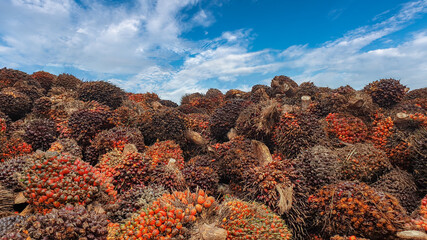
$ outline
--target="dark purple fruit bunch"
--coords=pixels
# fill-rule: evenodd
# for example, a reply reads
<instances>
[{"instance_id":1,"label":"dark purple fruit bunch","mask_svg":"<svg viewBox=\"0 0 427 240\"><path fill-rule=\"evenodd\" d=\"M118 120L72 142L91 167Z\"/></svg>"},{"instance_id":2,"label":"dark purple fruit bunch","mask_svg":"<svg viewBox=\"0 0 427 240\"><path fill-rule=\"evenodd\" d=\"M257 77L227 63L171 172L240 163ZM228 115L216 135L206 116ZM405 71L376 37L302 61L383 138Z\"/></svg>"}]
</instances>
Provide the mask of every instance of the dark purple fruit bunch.
<instances>
[{"instance_id":1,"label":"dark purple fruit bunch","mask_svg":"<svg viewBox=\"0 0 427 240\"><path fill-rule=\"evenodd\" d=\"M27 157L20 156L9 160L0 164L0 184L10 190L16 192L22 191L23 189L19 183L18 174L22 174L23 172L27 167L28 166Z\"/></svg>"},{"instance_id":2,"label":"dark purple fruit bunch","mask_svg":"<svg viewBox=\"0 0 427 240\"><path fill-rule=\"evenodd\" d=\"M9 216L1 218L0 219L0 236L6 236L7 234L16 230L19 224L25 221L25 217L18 215L11 215L13 216Z\"/></svg>"},{"instance_id":3,"label":"dark purple fruit bunch","mask_svg":"<svg viewBox=\"0 0 427 240\"><path fill-rule=\"evenodd\" d=\"M417 197L417 187L415 183L412 175L407 172L403 170L398 169L394 169L394 170L380 177L378 181L373 184L373 187L381 191L386 192L392 195L397 198L402 206L410 213L418 207L419 201Z\"/></svg>"},{"instance_id":4,"label":"dark purple fruit bunch","mask_svg":"<svg viewBox=\"0 0 427 240\"><path fill-rule=\"evenodd\" d=\"M272 79L271 83L271 87L273 94L273 96L280 95L284 95L288 97L290 97L294 96L295 92L298 87L298 84L290 78L286 76L280 75L282 76L276 76Z\"/></svg>"},{"instance_id":5,"label":"dark purple fruit bunch","mask_svg":"<svg viewBox=\"0 0 427 240\"><path fill-rule=\"evenodd\" d=\"M114 125L112 122L112 112L107 109L90 109L80 110L75 112L71 114L68 124L68 128L70 129L71 133L71 137L75 139L78 143L78 144L84 148L89 146L90 142L95 136L95 135L104 130L114 127Z\"/></svg>"},{"instance_id":6,"label":"dark purple fruit bunch","mask_svg":"<svg viewBox=\"0 0 427 240\"><path fill-rule=\"evenodd\" d=\"M70 74L63 73L63 74L58 75L57 79L56 80L53 84L54 87L60 87L64 88L68 90L77 90L78 88L82 83L82 81Z\"/></svg>"},{"instance_id":7,"label":"dark purple fruit bunch","mask_svg":"<svg viewBox=\"0 0 427 240\"><path fill-rule=\"evenodd\" d=\"M216 171L212 168L208 166L199 166L195 161L186 163L183 170L183 174L185 178L186 182L189 187L191 191L196 191L197 188L205 190L207 194L212 195L216 193L218 187L219 177Z\"/></svg>"},{"instance_id":8,"label":"dark purple fruit bunch","mask_svg":"<svg viewBox=\"0 0 427 240\"><path fill-rule=\"evenodd\" d=\"M0 93L0 111L7 115L14 121L24 117L26 114L30 112L32 105L31 101L29 97L13 88L5 88L7 89L3 89Z\"/></svg>"},{"instance_id":9,"label":"dark purple fruit bunch","mask_svg":"<svg viewBox=\"0 0 427 240\"><path fill-rule=\"evenodd\" d=\"M154 144L157 140L162 141L169 140L173 140L179 144L184 141L184 131L186 130L184 116L180 111L170 108L166 108L151 113L149 117L147 114L145 121L140 125L139 129L144 137L146 145L150 145Z\"/></svg>"},{"instance_id":10,"label":"dark purple fruit bunch","mask_svg":"<svg viewBox=\"0 0 427 240\"><path fill-rule=\"evenodd\" d=\"M312 194L320 188L326 185L334 183L339 180L339 158L337 153L333 150L321 145L317 145L304 151L296 157L296 169L304 179L304 183L308 186L310 190L310 194Z\"/></svg>"},{"instance_id":11,"label":"dark purple fruit bunch","mask_svg":"<svg viewBox=\"0 0 427 240\"><path fill-rule=\"evenodd\" d=\"M52 107L53 103L48 97L42 97L38 99L37 99L34 103L32 111L33 114L39 117L49 118L52 111Z\"/></svg>"},{"instance_id":12,"label":"dark purple fruit bunch","mask_svg":"<svg viewBox=\"0 0 427 240\"><path fill-rule=\"evenodd\" d=\"M39 214L33 215L29 217L24 221L20 223L20 227L18 230L8 234L9 239L26 240L24 239L45 240L80 240L84 239L91 240L103 240L107 238L108 232L108 222L105 214L101 214L87 211L83 206L76 206L68 205L60 209L54 209L52 212L45 215Z\"/></svg>"},{"instance_id":13,"label":"dark purple fruit bunch","mask_svg":"<svg viewBox=\"0 0 427 240\"><path fill-rule=\"evenodd\" d=\"M34 151L39 149L45 151L49 149L52 142L56 140L58 133L56 130L56 126L54 122L50 120L46 119L35 119L30 122L26 127L24 136L24 140L32 146Z\"/></svg>"},{"instance_id":14,"label":"dark purple fruit bunch","mask_svg":"<svg viewBox=\"0 0 427 240\"><path fill-rule=\"evenodd\" d=\"M243 100L239 99L235 99L225 103L223 106L215 110L215 111L211 117L209 123L210 132L213 138L221 142L227 141L227 134L235 125L240 113L248 106L250 105L250 102Z\"/></svg>"},{"instance_id":15,"label":"dark purple fruit bunch","mask_svg":"<svg viewBox=\"0 0 427 240\"><path fill-rule=\"evenodd\" d=\"M400 102L404 97L407 91L406 86L402 85L399 80L391 79L381 79L373 82L365 86L364 90L369 94L370 94L374 102L377 103L381 107L388 108Z\"/></svg>"},{"instance_id":16,"label":"dark purple fruit bunch","mask_svg":"<svg viewBox=\"0 0 427 240\"><path fill-rule=\"evenodd\" d=\"M324 132L321 128L318 119L314 115L307 113L290 113L286 112L281 116L280 120L276 125L274 130L272 139L278 151L283 154L288 158L294 158L304 150L317 144L319 144L319 140L326 138Z\"/></svg>"},{"instance_id":17,"label":"dark purple fruit bunch","mask_svg":"<svg viewBox=\"0 0 427 240\"><path fill-rule=\"evenodd\" d=\"M161 100L158 102L164 106L172 108L174 108L178 107L178 104L170 100Z\"/></svg>"},{"instance_id":18,"label":"dark purple fruit bunch","mask_svg":"<svg viewBox=\"0 0 427 240\"><path fill-rule=\"evenodd\" d=\"M102 104L104 104L114 109L120 107L122 103L126 96L124 91L110 83L103 81L96 81L92 82L86 82L82 83L78 89L79 99L83 101L96 101Z\"/></svg>"}]
</instances>

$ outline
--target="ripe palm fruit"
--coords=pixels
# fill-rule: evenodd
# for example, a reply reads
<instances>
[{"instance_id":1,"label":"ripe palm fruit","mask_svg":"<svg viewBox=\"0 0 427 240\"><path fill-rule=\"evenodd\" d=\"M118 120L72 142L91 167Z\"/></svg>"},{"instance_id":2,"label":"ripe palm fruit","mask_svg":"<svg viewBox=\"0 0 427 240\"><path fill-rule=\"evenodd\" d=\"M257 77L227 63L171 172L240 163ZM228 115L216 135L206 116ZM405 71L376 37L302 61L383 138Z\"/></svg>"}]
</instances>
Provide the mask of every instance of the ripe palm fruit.
<instances>
[{"instance_id":1,"label":"ripe palm fruit","mask_svg":"<svg viewBox=\"0 0 427 240\"><path fill-rule=\"evenodd\" d=\"M401 101L404 97L407 91L406 86L402 85L399 80L391 79L381 79L368 84L363 90L370 94L374 102L378 104L381 107L388 108L392 106Z\"/></svg>"},{"instance_id":2,"label":"ripe palm fruit","mask_svg":"<svg viewBox=\"0 0 427 240\"><path fill-rule=\"evenodd\" d=\"M252 203L232 198L230 199L226 199L222 204L219 211L226 213L221 222L221 227L227 230L227 240L254 239L270 240L271 239L291 239L292 235L283 220L264 205L257 203Z\"/></svg>"},{"instance_id":3,"label":"ripe palm fruit","mask_svg":"<svg viewBox=\"0 0 427 240\"><path fill-rule=\"evenodd\" d=\"M333 138L337 138L342 141L348 143L352 143L350 144L362 142L367 138L368 131L367 127L362 120L356 117L339 113L330 113L325 119L327 124L326 131L329 137Z\"/></svg>"},{"instance_id":4,"label":"ripe palm fruit","mask_svg":"<svg viewBox=\"0 0 427 240\"><path fill-rule=\"evenodd\" d=\"M3 69L0 69L0 90L4 88L11 87L17 82L21 80L27 81L31 81L32 80L31 76L26 73L22 72L22 71L5 68L1 68Z\"/></svg>"},{"instance_id":5,"label":"ripe palm fruit","mask_svg":"<svg viewBox=\"0 0 427 240\"><path fill-rule=\"evenodd\" d=\"M404 227L404 223L409 220L404 209L396 198L387 193L380 192L363 183L353 182L341 182L326 186L321 189L314 195L309 198L310 207L317 213L316 218L317 226L326 237L337 234L344 235L356 235L374 240L381 239L388 239L393 236Z\"/></svg>"},{"instance_id":6,"label":"ripe palm fruit","mask_svg":"<svg viewBox=\"0 0 427 240\"><path fill-rule=\"evenodd\" d=\"M26 188L24 194L27 199L29 204L33 206L36 211L44 213L49 212L54 208L58 208L69 203L76 205L86 205L94 201L99 201L106 204L115 200L116 193L110 179L89 164L73 156L66 154L60 154L56 152L36 152L31 158L27 172L23 177L22 181Z\"/></svg>"},{"instance_id":7,"label":"ripe palm fruit","mask_svg":"<svg viewBox=\"0 0 427 240\"><path fill-rule=\"evenodd\" d=\"M204 216L209 216L213 215L217 208L217 204L214 198L207 195L204 191L200 190L193 193L187 190L183 192L175 192L171 194L165 194L157 200L152 202L147 208L141 210L137 216L118 227L113 235L117 239L125 238L160 239L191 239L191 231L188 230L197 223ZM203 204L198 203L203 201ZM205 204L207 202L210 204Z\"/></svg>"}]
</instances>

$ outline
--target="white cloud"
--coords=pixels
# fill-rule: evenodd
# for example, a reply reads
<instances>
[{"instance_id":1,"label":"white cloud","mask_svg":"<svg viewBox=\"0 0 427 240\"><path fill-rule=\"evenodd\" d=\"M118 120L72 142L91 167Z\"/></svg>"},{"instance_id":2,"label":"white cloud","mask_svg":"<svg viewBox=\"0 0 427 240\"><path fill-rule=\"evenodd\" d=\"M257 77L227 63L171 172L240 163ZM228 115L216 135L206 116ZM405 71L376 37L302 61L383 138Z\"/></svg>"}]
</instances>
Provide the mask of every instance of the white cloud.
<instances>
[{"instance_id":1,"label":"white cloud","mask_svg":"<svg viewBox=\"0 0 427 240\"><path fill-rule=\"evenodd\" d=\"M427 73L426 59L427 55L426 32L422 32L415 34L407 41L397 46L385 48L380 48L368 51L362 50L375 41L381 39L390 34L400 30L406 26L411 21L415 19L421 14L427 12L427 0L406 3L398 13L383 21L373 25L359 28L349 32L345 36L334 41L328 42L317 48L310 48L306 45L292 46L281 52L280 57L283 57L284 68L281 70L299 69L301 73L291 76L299 82L308 81L312 81L318 85L335 87L343 85L349 84L356 88L361 88L369 82L382 78L390 77L401 79L403 83L409 84L412 88L425 87L425 77Z\"/></svg>"}]
</instances>

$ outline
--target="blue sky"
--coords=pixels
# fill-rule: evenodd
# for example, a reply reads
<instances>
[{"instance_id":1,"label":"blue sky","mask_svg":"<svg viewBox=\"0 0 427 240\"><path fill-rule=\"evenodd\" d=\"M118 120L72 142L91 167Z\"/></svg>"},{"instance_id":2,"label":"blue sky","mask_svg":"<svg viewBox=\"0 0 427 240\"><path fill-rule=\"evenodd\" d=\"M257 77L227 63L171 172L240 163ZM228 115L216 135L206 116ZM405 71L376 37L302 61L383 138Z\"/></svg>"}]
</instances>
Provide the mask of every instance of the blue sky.
<instances>
[{"instance_id":1,"label":"blue sky","mask_svg":"<svg viewBox=\"0 0 427 240\"><path fill-rule=\"evenodd\" d=\"M286 75L298 82L311 81L320 86L336 87L348 84L359 90L368 83L381 78L395 78L413 89L427 86L427 0L404 1L390 0L342 0L330 1L306 0L296 1L274 0L136 0L122 1L112 0L0 0L0 67L14 68L30 73L41 70L48 71L55 74L70 73L84 80L107 80L130 92L156 92L163 98L178 101L184 93L203 92L212 87L226 91L232 88L248 90L255 84L269 84L274 75Z\"/></svg>"}]
</instances>

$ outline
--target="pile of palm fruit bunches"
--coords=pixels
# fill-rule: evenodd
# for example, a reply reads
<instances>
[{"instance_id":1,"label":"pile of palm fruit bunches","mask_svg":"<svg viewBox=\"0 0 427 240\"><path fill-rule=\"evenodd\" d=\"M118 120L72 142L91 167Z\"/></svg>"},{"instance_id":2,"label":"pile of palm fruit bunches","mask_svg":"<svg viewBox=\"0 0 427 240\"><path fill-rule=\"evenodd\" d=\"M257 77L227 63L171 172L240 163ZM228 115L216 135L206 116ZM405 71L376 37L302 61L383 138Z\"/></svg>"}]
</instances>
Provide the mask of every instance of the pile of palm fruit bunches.
<instances>
[{"instance_id":1,"label":"pile of palm fruit bunches","mask_svg":"<svg viewBox=\"0 0 427 240\"><path fill-rule=\"evenodd\" d=\"M275 76L269 85L255 85L250 92L233 89L224 93L217 89L210 89L204 93L194 93L183 96L180 104L162 99L155 93L129 93L106 81L83 81L69 74L56 75L41 71L30 74L4 67L0 72L0 239L86 240L95 239L182 239L199 240L268 239L320 240L393 239L427 239L427 88L411 90L394 79L381 79L370 83L358 91L347 85L334 89L316 86L311 82L297 83L287 76Z\"/></svg>"}]
</instances>

